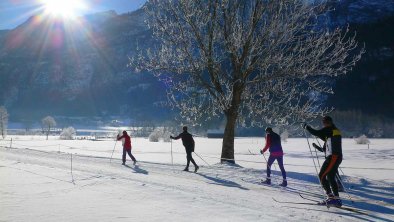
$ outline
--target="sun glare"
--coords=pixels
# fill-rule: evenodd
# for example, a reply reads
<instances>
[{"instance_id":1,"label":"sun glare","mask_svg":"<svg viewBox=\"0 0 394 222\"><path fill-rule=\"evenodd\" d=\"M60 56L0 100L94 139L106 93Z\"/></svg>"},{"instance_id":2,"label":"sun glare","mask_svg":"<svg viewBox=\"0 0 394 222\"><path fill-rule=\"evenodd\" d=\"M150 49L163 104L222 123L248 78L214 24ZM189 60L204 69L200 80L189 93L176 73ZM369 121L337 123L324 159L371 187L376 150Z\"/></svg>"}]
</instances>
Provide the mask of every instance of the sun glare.
<instances>
[{"instance_id":1,"label":"sun glare","mask_svg":"<svg viewBox=\"0 0 394 222\"><path fill-rule=\"evenodd\" d=\"M45 12L48 14L55 16L59 16L67 18L69 18L77 16L78 12L84 8L84 4L83 4L82 0L42 0L45 8Z\"/></svg>"}]
</instances>

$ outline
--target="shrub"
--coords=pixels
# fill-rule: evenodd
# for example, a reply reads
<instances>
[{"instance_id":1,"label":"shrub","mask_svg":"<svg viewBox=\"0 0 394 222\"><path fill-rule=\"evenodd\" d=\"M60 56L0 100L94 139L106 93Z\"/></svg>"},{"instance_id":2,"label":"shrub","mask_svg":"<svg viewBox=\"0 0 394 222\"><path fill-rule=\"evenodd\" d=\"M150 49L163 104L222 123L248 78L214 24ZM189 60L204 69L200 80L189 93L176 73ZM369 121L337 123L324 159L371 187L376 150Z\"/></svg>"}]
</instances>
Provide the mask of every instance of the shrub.
<instances>
[{"instance_id":1,"label":"shrub","mask_svg":"<svg viewBox=\"0 0 394 222\"><path fill-rule=\"evenodd\" d=\"M60 135L60 139L65 140L72 140L73 138L76 134L76 132L74 128L73 127L69 127L64 129L63 130Z\"/></svg>"},{"instance_id":2,"label":"shrub","mask_svg":"<svg viewBox=\"0 0 394 222\"><path fill-rule=\"evenodd\" d=\"M356 144L370 144L370 142L366 135L361 135L360 137L356 138L355 139Z\"/></svg>"},{"instance_id":3,"label":"shrub","mask_svg":"<svg viewBox=\"0 0 394 222\"><path fill-rule=\"evenodd\" d=\"M149 137L149 141L152 142L159 142L159 140L161 136L160 134L161 134L160 130L157 128L155 129L154 130L154 131L150 133Z\"/></svg>"},{"instance_id":4,"label":"shrub","mask_svg":"<svg viewBox=\"0 0 394 222\"><path fill-rule=\"evenodd\" d=\"M287 142L288 137L289 139L289 134L287 130L285 130L281 133L280 137L281 135L281 139L283 142Z\"/></svg>"},{"instance_id":5,"label":"shrub","mask_svg":"<svg viewBox=\"0 0 394 222\"><path fill-rule=\"evenodd\" d=\"M170 142L170 136L171 134L166 128L162 127L158 127L154 129L154 131L150 133L149 137L149 141L152 142L159 142L161 138L164 142Z\"/></svg>"}]
</instances>

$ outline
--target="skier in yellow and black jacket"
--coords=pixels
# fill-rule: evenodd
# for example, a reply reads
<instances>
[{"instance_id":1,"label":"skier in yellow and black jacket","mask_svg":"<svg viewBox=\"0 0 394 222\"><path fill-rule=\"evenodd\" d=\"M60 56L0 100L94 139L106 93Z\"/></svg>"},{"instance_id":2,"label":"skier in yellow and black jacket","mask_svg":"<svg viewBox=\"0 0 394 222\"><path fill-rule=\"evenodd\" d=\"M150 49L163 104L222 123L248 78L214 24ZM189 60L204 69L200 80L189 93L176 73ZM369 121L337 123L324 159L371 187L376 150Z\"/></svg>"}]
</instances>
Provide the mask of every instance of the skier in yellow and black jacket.
<instances>
[{"instance_id":1,"label":"skier in yellow and black jacket","mask_svg":"<svg viewBox=\"0 0 394 222\"><path fill-rule=\"evenodd\" d=\"M320 170L319 177L322 185L325 190L328 197L322 204L326 204L330 206L334 206L338 207L342 206L342 202L339 196L338 187L335 178L336 174L341 163L343 158L342 149L342 138L340 130L335 126L331 117L325 116L322 120L324 126L321 130L316 130L306 124L303 124L303 128L305 128L313 135L319 138L324 141L323 149L327 156Z\"/></svg>"}]
</instances>

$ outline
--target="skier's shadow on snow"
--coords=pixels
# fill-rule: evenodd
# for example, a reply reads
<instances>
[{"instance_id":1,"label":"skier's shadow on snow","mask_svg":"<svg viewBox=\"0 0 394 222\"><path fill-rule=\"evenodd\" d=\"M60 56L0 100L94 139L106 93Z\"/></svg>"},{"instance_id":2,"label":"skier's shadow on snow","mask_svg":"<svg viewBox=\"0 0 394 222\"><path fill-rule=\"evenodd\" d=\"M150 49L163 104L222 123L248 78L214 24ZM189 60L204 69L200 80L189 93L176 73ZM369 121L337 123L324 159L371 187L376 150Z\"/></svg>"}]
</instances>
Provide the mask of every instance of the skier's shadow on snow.
<instances>
[{"instance_id":1,"label":"skier's shadow on snow","mask_svg":"<svg viewBox=\"0 0 394 222\"><path fill-rule=\"evenodd\" d=\"M374 215L359 215L354 213L348 212L343 212L339 211L335 212L336 211L330 211L330 213L339 215L351 217L360 221L364 221L373 222L377 220L390 222L392 220L387 219ZM328 211L326 210L321 210L312 208L308 208L291 206L285 205L287 206L282 206L287 208L285 209L297 209L305 211L305 210L309 211L313 211L325 213Z\"/></svg>"},{"instance_id":2,"label":"skier's shadow on snow","mask_svg":"<svg viewBox=\"0 0 394 222\"><path fill-rule=\"evenodd\" d=\"M394 214L394 210L391 209L384 204L390 205L394 204L394 196L392 192L393 188L389 186L385 187L381 186L377 186L365 180L361 180L359 183L349 182L345 182L345 187L350 188L347 192L351 194L356 196L365 198L369 200L368 202L361 200L360 201L356 200L356 202L353 206L348 200L343 201L350 206L365 210L393 215ZM297 180L304 181L315 184L319 184L316 176L304 173L295 172L287 171L287 177ZM274 175L280 175L280 171L274 171ZM293 189L291 183L288 189L291 190ZM345 193L340 193L345 197L348 195ZM370 201L381 201L374 203ZM296 192L297 188L294 189ZM344 179L347 177L343 177Z\"/></svg>"},{"instance_id":3,"label":"skier's shadow on snow","mask_svg":"<svg viewBox=\"0 0 394 222\"><path fill-rule=\"evenodd\" d=\"M210 184L219 185L229 187L238 188L242 190L250 190L247 188L243 187L239 184L233 181L232 181L225 179L220 178L216 176L216 177L205 175L206 174L196 173L199 175L213 182L207 182Z\"/></svg>"},{"instance_id":4,"label":"skier's shadow on snow","mask_svg":"<svg viewBox=\"0 0 394 222\"><path fill-rule=\"evenodd\" d=\"M135 172L133 173L145 174L143 175L148 175L149 173L148 171L141 168L137 165L133 166L135 167L128 166L130 165L125 165L126 167L131 169Z\"/></svg>"}]
</instances>

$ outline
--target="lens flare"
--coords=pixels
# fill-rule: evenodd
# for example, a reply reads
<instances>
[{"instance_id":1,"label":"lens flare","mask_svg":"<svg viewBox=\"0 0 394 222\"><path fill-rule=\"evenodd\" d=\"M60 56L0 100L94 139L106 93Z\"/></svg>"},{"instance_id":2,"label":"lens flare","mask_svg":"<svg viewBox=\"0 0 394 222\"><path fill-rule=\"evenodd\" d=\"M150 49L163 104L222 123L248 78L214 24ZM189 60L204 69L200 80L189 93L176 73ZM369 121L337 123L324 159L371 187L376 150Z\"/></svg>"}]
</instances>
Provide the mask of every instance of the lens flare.
<instances>
[{"instance_id":1,"label":"lens flare","mask_svg":"<svg viewBox=\"0 0 394 222\"><path fill-rule=\"evenodd\" d=\"M45 9L45 13L50 14L48 15L58 16L66 18L70 18L75 17L77 16L79 11L84 10L85 6L82 0L42 0Z\"/></svg>"}]
</instances>

